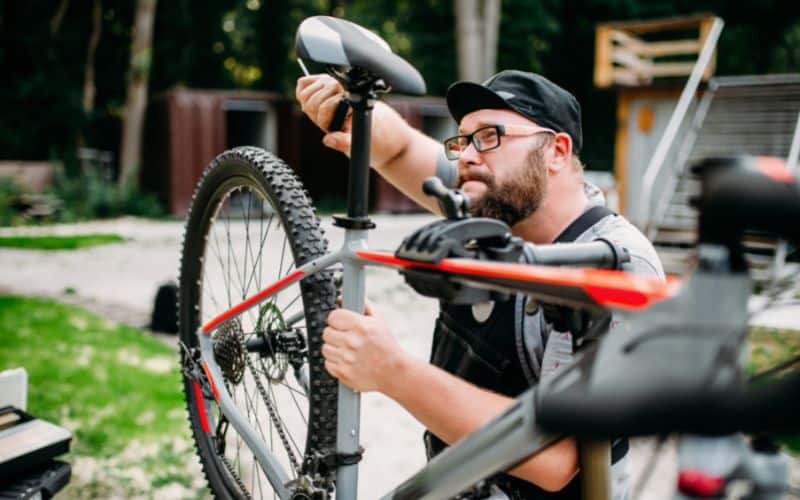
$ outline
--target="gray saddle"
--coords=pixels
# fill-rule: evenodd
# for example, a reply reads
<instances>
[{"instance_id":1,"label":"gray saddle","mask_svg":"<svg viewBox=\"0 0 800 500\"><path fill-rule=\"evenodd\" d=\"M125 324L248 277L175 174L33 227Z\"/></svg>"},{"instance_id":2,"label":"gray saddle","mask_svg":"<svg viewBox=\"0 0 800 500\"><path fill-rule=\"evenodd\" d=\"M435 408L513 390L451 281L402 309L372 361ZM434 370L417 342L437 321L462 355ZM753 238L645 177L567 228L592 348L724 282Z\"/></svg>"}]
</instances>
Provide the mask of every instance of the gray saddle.
<instances>
[{"instance_id":1,"label":"gray saddle","mask_svg":"<svg viewBox=\"0 0 800 500\"><path fill-rule=\"evenodd\" d=\"M306 19L301 23L297 31L295 44L298 57L335 68L338 73L344 73L353 68L364 70L374 77L381 79L395 91L406 94L421 95L427 93L424 80L417 70L405 60L393 53L386 42L377 35L354 23L336 18L324 16L315 16Z\"/></svg>"}]
</instances>

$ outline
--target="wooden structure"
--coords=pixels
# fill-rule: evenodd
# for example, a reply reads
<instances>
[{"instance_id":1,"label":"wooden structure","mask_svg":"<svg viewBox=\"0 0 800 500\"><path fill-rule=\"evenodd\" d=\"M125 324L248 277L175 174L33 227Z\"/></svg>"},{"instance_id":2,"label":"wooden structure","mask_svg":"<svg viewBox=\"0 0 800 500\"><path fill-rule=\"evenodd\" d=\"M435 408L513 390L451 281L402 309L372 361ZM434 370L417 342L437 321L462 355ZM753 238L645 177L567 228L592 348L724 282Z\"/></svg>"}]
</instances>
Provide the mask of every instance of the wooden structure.
<instances>
[{"instance_id":1,"label":"wooden structure","mask_svg":"<svg viewBox=\"0 0 800 500\"><path fill-rule=\"evenodd\" d=\"M664 77L682 77L690 74L715 18L711 15L695 15L654 20L615 22L599 24L596 30L594 83L602 89L613 85L630 86L650 85L654 79ZM714 65L712 61L703 76L704 80L708 80L714 72ZM670 39L665 37L677 36L681 38ZM687 36L686 32L693 32L693 36Z\"/></svg>"},{"instance_id":2,"label":"wooden structure","mask_svg":"<svg viewBox=\"0 0 800 500\"><path fill-rule=\"evenodd\" d=\"M686 82L685 78L691 73L716 18L708 13L695 15L642 21L623 21L598 24L596 28L594 82L597 87L615 89L617 94L616 129L614 163L614 170L619 198L619 211L627 215L636 215L640 183L646 167L665 129ZM714 76L714 55L702 76L703 82Z\"/></svg>"},{"instance_id":3,"label":"wooden structure","mask_svg":"<svg viewBox=\"0 0 800 500\"><path fill-rule=\"evenodd\" d=\"M213 158L223 151L241 145L251 145L264 148L279 157L292 167L319 207L325 210L344 203L347 187L347 157L322 145L322 132L305 117L294 100L280 95L266 92L176 89L164 93L151 100L148 113L141 183L142 187L158 194L173 215L184 215L188 209L195 186L205 168ZM455 134L455 125L447 110L444 100L440 98L412 98L392 96L386 99L412 125L439 139ZM370 200L372 210L386 212L409 212L421 209L375 173L371 178Z\"/></svg>"}]
</instances>

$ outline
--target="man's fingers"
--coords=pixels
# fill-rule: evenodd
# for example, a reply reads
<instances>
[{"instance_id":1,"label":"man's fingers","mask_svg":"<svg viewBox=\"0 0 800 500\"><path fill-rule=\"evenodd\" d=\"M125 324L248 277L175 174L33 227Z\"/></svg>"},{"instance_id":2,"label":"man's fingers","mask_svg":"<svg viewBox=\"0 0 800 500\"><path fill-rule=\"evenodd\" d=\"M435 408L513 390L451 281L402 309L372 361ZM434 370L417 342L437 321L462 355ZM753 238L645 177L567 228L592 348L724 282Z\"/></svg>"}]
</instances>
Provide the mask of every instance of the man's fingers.
<instances>
[{"instance_id":1,"label":"man's fingers","mask_svg":"<svg viewBox=\"0 0 800 500\"><path fill-rule=\"evenodd\" d=\"M364 316L362 315L346 309L335 309L328 315L327 322L331 327L337 330L352 330L357 328Z\"/></svg>"},{"instance_id":2,"label":"man's fingers","mask_svg":"<svg viewBox=\"0 0 800 500\"><path fill-rule=\"evenodd\" d=\"M364 314L366 316L373 316L374 314L374 309L372 305L369 301L365 301Z\"/></svg>"},{"instance_id":3,"label":"man's fingers","mask_svg":"<svg viewBox=\"0 0 800 500\"><path fill-rule=\"evenodd\" d=\"M333 116L333 110L341 99L339 89L333 85L325 85L310 96L305 104L304 108L316 113L311 117L317 124L326 128Z\"/></svg>"},{"instance_id":4,"label":"man's fingers","mask_svg":"<svg viewBox=\"0 0 800 500\"><path fill-rule=\"evenodd\" d=\"M323 145L341 152L345 154L349 154L351 147L351 136L349 132L331 132L323 137Z\"/></svg>"},{"instance_id":5,"label":"man's fingers","mask_svg":"<svg viewBox=\"0 0 800 500\"><path fill-rule=\"evenodd\" d=\"M340 348L334 345L325 342L322 347L322 354L325 359L340 364L351 364L354 362L354 358L352 354L349 350Z\"/></svg>"},{"instance_id":6,"label":"man's fingers","mask_svg":"<svg viewBox=\"0 0 800 500\"><path fill-rule=\"evenodd\" d=\"M341 368L337 364L327 360L324 363L325 368L330 374L332 376L337 379L341 378L342 373Z\"/></svg>"},{"instance_id":7,"label":"man's fingers","mask_svg":"<svg viewBox=\"0 0 800 500\"><path fill-rule=\"evenodd\" d=\"M335 89L335 93L328 95L330 96L319 104L318 114L319 124L327 130L331 125L341 102L342 93ZM341 129L343 131L348 131L350 128L350 124L352 111L348 108L346 117L342 124Z\"/></svg>"},{"instance_id":8,"label":"man's fingers","mask_svg":"<svg viewBox=\"0 0 800 500\"><path fill-rule=\"evenodd\" d=\"M303 76L297 79L295 93L296 97L304 89L313 83L319 80L319 75L310 75L308 76Z\"/></svg>"},{"instance_id":9,"label":"man's fingers","mask_svg":"<svg viewBox=\"0 0 800 500\"><path fill-rule=\"evenodd\" d=\"M308 100L317 92L324 88L324 81L316 81L311 83L295 95L297 98L301 105L302 110L305 112L309 108L308 104Z\"/></svg>"},{"instance_id":10,"label":"man's fingers","mask_svg":"<svg viewBox=\"0 0 800 500\"><path fill-rule=\"evenodd\" d=\"M339 348L354 349L358 347L358 342L356 338L357 334L353 331L345 331L339 330L330 326L324 329L322 337L324 342L325 343Z\"/></svg>"}]
</instances>

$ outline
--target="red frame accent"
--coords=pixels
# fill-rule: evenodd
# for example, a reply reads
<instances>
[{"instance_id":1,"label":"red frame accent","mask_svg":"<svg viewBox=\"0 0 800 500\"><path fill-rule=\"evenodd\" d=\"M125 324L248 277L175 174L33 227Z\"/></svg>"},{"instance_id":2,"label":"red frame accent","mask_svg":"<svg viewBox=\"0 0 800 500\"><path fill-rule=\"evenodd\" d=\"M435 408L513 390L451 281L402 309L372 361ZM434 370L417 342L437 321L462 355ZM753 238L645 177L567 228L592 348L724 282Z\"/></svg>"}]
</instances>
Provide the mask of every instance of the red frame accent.
<instances>
[{"instance_id":1,"label":"red frame accent","mask_svg":"<svg viewBox=\"0 0 800 500\"><path fill-rule=\"evenodd\" d=\"M218 390L212 376L209 368L208 367L207 363L203 362L202 366L205 373L209 381L215 400L219 403L219 395Z\"/></svg>"},{"instance_id":2,"label":"red frame accent","mask_svg":"<svg viewBox=\"0 0 800 500\"><path fill-rule=\"evenodd\" d=\"M209 333L222 323L245 310L264 299L276 291L281 289L306 274L300 270L296 270L267 288L230 309L220 314L207 323L202 328L207 335Z\"/></svg>"},{"instance_id":3,"label":"red frame accent","mask_svg":"<svg viewBox=\"0 0 800 500\"><path fill-rule=\"evenodd\" d=\"M718 498L725 484L725 478L707 473L703 471L691 469L684 469L679 472L678 483L678 487L681 492L697 497L704 498Z\"/></svg>"},{"instance_id":4,"label":"red frame accent","mask_svg":"<svg viewBox=\"0 0 800 500\"><path fill-rule=\"evenodd\" d=\"M208 421L201 388L199 384L196 380L192 380L195 398L195 401L198 411L202 428L205 433L210 433L210 426Z\"/></svg>"},{"instance_id":5,"label":"red frame accent","mask_svg":"<svg viewBox=\"0 0 800 500\"><path fill-rule=\"evenodd\" d=\"M639 276L622 271L580 268L573 268L476 261L465 259L445 259L437 264L419 262L400 259L389 253L368 251L355 251L356 255L366 260L403 268L413 267L469 275L564 286L582 289L596 303L605 306L636 310L648 307L654 303L674 295L680 286L681 279L669 276L666 281L651 277Z\"/></svg>"},{"instance_id":6,"label":"red frame accent","mask_svg":"<svg viewBox=\"0 0 800 500\"><path fill-rule=\"evenodd\" d=\"M788 169L785 161L779 158L766 156L761 156L756 158L756 166L759 172L768 177L776 181L784 183L791 183L795 182L795 177Z\"/></svg>"}]
</instances>

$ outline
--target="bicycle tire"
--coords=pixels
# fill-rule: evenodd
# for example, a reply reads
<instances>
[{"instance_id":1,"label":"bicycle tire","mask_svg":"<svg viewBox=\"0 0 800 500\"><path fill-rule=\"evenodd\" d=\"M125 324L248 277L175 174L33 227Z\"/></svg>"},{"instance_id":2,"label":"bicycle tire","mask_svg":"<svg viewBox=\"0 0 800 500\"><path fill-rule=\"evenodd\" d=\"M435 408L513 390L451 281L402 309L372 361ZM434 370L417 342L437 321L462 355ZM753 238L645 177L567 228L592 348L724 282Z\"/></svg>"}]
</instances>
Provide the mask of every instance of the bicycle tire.
<instances>
[{"instance_id":1,"label":"bicycle tire","mask_svg":"<svg viewBox=\"0 0 800 500\"><path fill-rule=\"evenodd\" d=\"M266 478L232 426L224 426L225 420L211 395L199 390L197 363L199 356L197 329L212 317L284 276L293 269L326 253L327 243L306 191L288 166L270 153L254 147L242 147L221 153L206 169L193 195L184 232L179 279L179 336L182 346L183 387L193 439L209 486L217 498L258 498L273 490L263 487ZM271 416L266 399L274 399L273 406L292 406L287 397L279 402L280 379L271 379L282 366L285 387L302 419L293 425L306 430L304 449L289 432L291 451L285 451L292 479L302 475L311 479L313 487L329 491L334 487L334 471L323 469L315 459L333 452L336 442L337 383L324 368L321 336L328 313L334 308L336 292L331 271L324 271L308 277L278 294L269 309L266 305L252 309L215 332L215 355L225 374L225 383L240 408L270 446L278 437L279 445L289 442ZM290 388L286 366L278 355L268 356L247 351L245 344L262 330L288 330L283 323L288 309L296 308L302 305L305 327L295 331L304 336L310 383L302 384L297 376L294 393ZM284 235L279 262L271 256L266 240L280 229ZM308 398L307 415L303 417L297 389L305 387ZM250 229L258 219L259 240L251 240ZM235 369L243 363L243 373L237 383ZM283 263L287 246L291 249L289 261ZM211 283L213 277L221 277L222 284ZM281 297L295 296L289 305ZM241 243L241 225L245 232L245 242ZM223 250L218 246L221 239L228 246ZM293 464L290 456L303 454ZM268 259L267 272L264 277L264 264ZM234 454L228 453L235 442Z\"/></svg>"}]
</instances>

